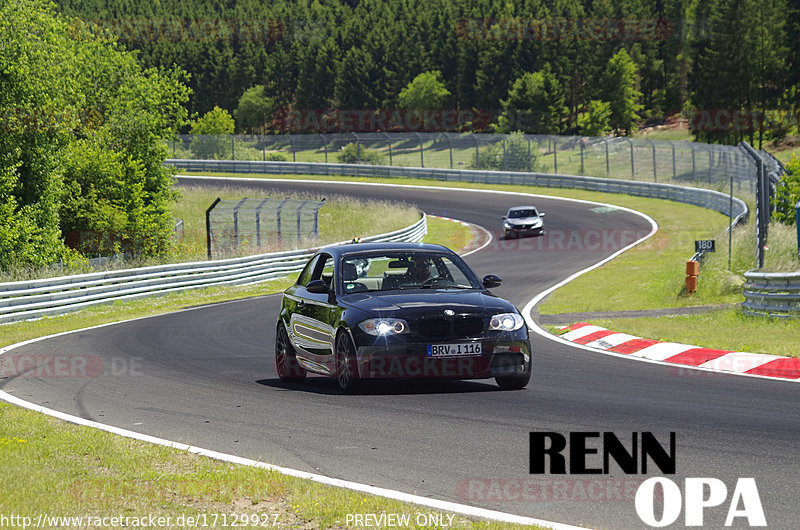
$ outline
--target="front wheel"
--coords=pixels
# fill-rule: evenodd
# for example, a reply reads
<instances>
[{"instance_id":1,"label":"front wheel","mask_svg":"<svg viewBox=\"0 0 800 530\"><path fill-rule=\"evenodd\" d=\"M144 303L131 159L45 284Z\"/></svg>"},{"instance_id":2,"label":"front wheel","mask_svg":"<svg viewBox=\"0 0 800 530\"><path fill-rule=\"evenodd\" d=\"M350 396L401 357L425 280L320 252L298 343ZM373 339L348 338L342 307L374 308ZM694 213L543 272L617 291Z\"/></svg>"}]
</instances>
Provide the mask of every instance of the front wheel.
<instances>
[{"instance_id":1,"label":"front wheel","mask_svg":"<svg viewBox=\"0 0 800 530\"><path fill-rule=\"evenodd\" d=\"M357 383L358 378L355 357L355 347L346 332L341 332L337 338L336 343L336 372L337 382L341 390L348 392L353 390Z\"/></svg>"},{"instance_id":2,"label":"front wheel","mask_svg":"<svg viewBox=\"0 0 800 530\"><path fill-rule=\"evenodd\" d=\"M284 382L296 382L305 379L307 372L298 362L296 357L296 353L289 339L285 326L281 323L278 328L276 336L275 349L275 365L277 374L280 380Z\"/></svg>"},{"instance_id":3,"label":"front wheel","mask_svg":"<svg viewBox=\"0 0 800 530\"><path fill-rule=\"evenodd\" d=\"M518 374L514 374L498 376L495 377L496 382L502 390L519 390L525 388L529 382L531 375L531 365L529 363L525 372Z\"/></svg>"}]
</instances>

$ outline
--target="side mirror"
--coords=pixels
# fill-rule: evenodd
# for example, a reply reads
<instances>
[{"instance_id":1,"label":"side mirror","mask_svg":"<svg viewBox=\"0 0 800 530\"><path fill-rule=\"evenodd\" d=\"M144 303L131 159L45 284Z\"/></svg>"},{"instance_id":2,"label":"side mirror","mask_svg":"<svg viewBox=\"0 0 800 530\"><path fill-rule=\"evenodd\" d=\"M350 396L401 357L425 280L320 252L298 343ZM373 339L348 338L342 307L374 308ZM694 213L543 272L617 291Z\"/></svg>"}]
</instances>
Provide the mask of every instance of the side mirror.
<instances>
[{"instance_id":1,"label":"side mirror","mask_svg":"<svg viewBox=\"0 0 800 530\"><path fill-rule=\"evenodd\" d=\"M483 277L483 286L488 289L501 286L503 280L498 276L489 274Z\"/></svg>"},{"instance_id":2,"label":"side mirror","mask_svg":"<svg viewBox=\"0 0 800 530\"><path fill-rule=\"evenodd\" d=\"M539 215L540 217L544 217L546 214L544 212L540 212Z\"/></svg>"},{"instance_id":3,"label":"side mirror","mask_svg":"<svg viewBox=\"0 0 800 530\"><path fill-rule=\"evenodd\" d=\"M324 294L329 293L329 289L327 284L322 280L311 280L306 287L307 291L311 293L318 294Z\"/></svg>"},{"instance_id":4,"label":"side mirror","mask_svg":"<svg viewBox=\"0 0 800 530\"><path fill-rule=\"evenodd\" d=\"M503 216L502 219L502 220L506 220L507 218L507 216Z\"/></svg>"}]
</instances>

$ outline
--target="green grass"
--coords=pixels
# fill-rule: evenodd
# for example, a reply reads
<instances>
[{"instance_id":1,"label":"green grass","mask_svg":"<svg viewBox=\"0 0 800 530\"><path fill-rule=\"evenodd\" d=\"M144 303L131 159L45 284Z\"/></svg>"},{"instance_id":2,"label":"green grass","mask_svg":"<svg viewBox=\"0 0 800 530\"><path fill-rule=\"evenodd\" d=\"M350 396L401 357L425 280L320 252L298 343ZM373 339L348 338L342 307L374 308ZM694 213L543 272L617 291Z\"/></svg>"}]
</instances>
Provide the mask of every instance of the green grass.
<instances>
[{"instance_id":1,"label":"green grass","mask_svg":"<svg viewBox=\"0 0 800 530\"><path fill-rule=\"evenodd\" d=\"M697 315L660 316L656 318L639 318L591 319L591 323L616 331L642 337L725 350L764 353L800 358L800 321L794 320L768 319L743 315L737 308L720 310Z\"/></svg>"},{"instance_id":2,"label":"green grass","mask_svg":"<svg viewBox=\"0 0 800 530\"><path fill-rule=\"evenodd\" d=\"M227 463L185 452L121 437L91 428L74 425L4 403L0 404L0 510L3 516L31 517L34 525L41 513L51 517L129 517L127 524L120 522L111 526L149 527L149 517L163 517L167 527L177 528L194 526L185 522L188 516L220 528L226 515L228 526L299 528L345 528L348 513L411 514L414 522L417 513L436 514L435 510L291 477L273 471ZM512 528L516 525L490 523L457 515L453 518L454 528ZM84 519L82 523L51 520L42 527L88 527L91 520Z\"/></svg>"}]
</instances>

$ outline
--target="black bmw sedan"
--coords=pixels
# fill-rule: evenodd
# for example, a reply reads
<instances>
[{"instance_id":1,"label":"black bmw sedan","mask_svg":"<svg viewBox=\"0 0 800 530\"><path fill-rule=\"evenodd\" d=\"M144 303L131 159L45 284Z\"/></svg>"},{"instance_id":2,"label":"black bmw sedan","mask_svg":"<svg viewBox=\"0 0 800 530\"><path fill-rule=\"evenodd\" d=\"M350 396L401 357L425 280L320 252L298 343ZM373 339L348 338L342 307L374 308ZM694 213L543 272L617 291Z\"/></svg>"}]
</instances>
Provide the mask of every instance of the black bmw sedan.
<instances>
[{"instance_id":1,"label":"black bmw sedan","mask_svg":"<svg viewBox=\"0 0 800 530\"><path fill-rule=\"evenodd\" d=\"M276 370L281 381L301 381L308 372L335 377L341 389L350 391L361 379L384 378L438 378L467 379L494 378L501 389L522 389L528 384L531 373L531 350L526 324L519 312L511 303L487 291L502 284L499 276L487 275L481 281L457 254L443 246L411 243L368 243L321 248L308 262L295 284L284 292L277 322L275 353Z\"/></svg>"}]
</instances>

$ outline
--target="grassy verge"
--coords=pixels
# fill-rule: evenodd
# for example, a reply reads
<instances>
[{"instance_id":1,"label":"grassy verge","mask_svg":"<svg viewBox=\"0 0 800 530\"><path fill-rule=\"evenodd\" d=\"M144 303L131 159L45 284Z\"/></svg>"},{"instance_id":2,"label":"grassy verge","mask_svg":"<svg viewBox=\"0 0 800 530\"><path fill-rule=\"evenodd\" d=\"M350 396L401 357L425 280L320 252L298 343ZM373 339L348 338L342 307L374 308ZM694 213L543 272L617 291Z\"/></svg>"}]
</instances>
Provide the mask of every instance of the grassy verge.
<instances>
[{"instance_id":1,"label":"grassy verge","mask_svg":"<svg viewBox=\"0 0 800 530\"><path fill-rule=\"evenodd\" d=\"M199 526L232 526L294 528L354 528L362 525L348 524L348 514L408 514L414 528L419 513L432 518L442 513L431 509L282 475L277 472L226 463L176 450L124 438L90 428L67 424L44 415L0 403L0 485L4 494L0 497L0 515L17 518L10 526L24 526L24 517L29 517L31 526L45 513L48 518L40 526L51 528L69 528L97 526L163 527L176 528ZM438 516L456 528L507 528L512 525L483 522L452 514ZM56 517L83 517L82 521L57 520ZM160 517L163 523L152 523Z\"/></svg>"}]
</instances>

